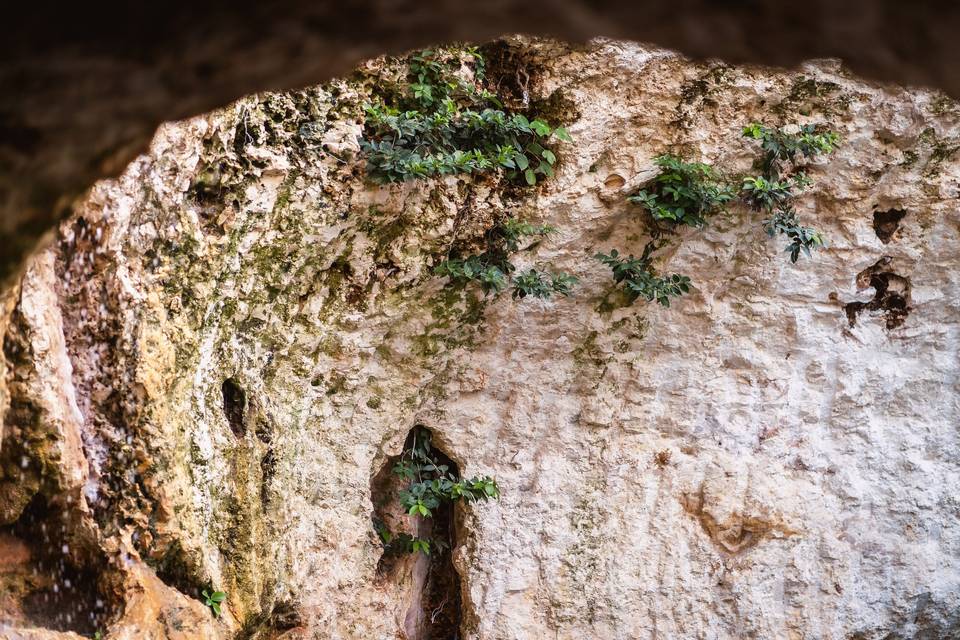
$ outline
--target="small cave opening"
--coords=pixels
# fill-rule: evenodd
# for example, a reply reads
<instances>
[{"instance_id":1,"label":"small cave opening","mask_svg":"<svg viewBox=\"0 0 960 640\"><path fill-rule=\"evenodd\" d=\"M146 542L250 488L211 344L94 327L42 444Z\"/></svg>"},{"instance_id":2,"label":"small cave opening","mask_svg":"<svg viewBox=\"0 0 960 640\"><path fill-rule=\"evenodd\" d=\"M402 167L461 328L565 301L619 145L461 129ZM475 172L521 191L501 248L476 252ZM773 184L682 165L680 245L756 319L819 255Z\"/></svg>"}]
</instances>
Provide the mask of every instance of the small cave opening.
<instances>
[{"instance_id":1,"label":"small cave opening","mask_svg":"<svg viewBox=\"0 0 960 640\"><path fill-rule=\"evenodd\" d=\"M848 303L844 306L849 326L856 326L859 315L864 311L881 311L885 319L886 329L891 330L903 325L910 312L911 286L910 279L887 269L893 260L888 257L884 257L874 265L858 274L857 279L858 289L874 288L876 292L873 299L866 302L856 301Z\"/></svg>"},{"instance_id":2,"label":"small cave opening","mask_svg":"<svg viewBox=\"0 0 960 640\"><path fill-rule=\"evenodd\" d=\"M892 209L885 211L873 211L873 227L878 238L885 244L889 243L900 228L900 223L907 214L907 211L902 209Z\"/></svg>"},{"instance_id":3,"label":"small cave opening","mask_svg":"<svg viewBox=\"0 0 960 640\"><path fill-rule=\"evenodd\" d=\"M275 603L268 611L249 617L233 640L279 640L289 636L285 632L295 629L301 626L303 622L301 613L295 605L289 602L283 601Z\"/></svg>"},{"instance_id":4,"label":"small cave opening","mask_svg":"<svg viewBox=\"0 0 960 640\"><path fill-rule=\"evenodd\" d=\"M110 596L109 569L106 559L90 552L71 530L69 519L76 516L68 510L50 503L42 494L36 494L15 523L0 528L0 618L57 631L91 635L105 628L117 612L117 606Z\"/></svg>"},{"instance_id":5,"label":"small cave opening","mask_svg":"<svg viewBox=\"0 0 960 640\"><path fill-rule=\"evenodd\" d=\"M235 379L229 378L222 383L223 406L225 415L231 430L237 438L242 438L245 434L245 423L244 419L247 401L246 395Z\"/></svg>"},{"instance_id":6,"label":"small cave opening","mask_svg":"<svg viewBox=\"0 0 960 640\"><path fill-rule=\"evenodd\" d=\"M453 501L442 501L431 509L431 516L411 515L402 503L404 492L415 492L417 483L429 482L435 473L425 470L438 468L455 477L459 477L457 466L445 453L433 447L431 431L418 425L408 435L401 453L388 459L371 480L371 495L374 508L373 525L384 549L378 564L378 574L382 580L404 585L410 591L403 600L410 603L404 616L402 636L405 640L456 640L460 638L460 626L462 617L461 582L452 560L457 541L457 521ZM417 546L418 540L429 545L428 553ZM426 451L427 459L421 456Z\"/></svg>"}]
</instances>

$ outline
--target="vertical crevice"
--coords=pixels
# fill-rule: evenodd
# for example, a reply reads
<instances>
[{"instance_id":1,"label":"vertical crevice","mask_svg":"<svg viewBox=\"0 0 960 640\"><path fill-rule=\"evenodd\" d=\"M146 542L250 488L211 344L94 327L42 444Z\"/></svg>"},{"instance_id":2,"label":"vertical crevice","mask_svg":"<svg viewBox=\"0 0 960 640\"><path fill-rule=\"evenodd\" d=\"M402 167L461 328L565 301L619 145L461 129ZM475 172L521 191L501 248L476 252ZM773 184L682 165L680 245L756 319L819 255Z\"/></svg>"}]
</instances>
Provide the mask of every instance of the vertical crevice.
<instances>
[{"instance_id":1,"label":"vertical crevice","mask_svg":"<svg viewBox=\"0 0 960 640\"><path fill-rule=\"evenodd\" d=\"M461 608L461 587L460 578L453 564L452 555L457 543L457 534L454 502L444 501L433 509L431 517L414 516L407 513L401 505L401 492L410 486L412 480L397 472L397 467L422 438L431 439L430 430L417 426L408 435L402 454L389 458L371 481L371 495L374 507L373 524L383 544L383 552L378 565L378 573L383 580L405 585L409 592L404 599L409 605L404 617L402 633L405 640L455 640L460 638ZM454 476L460 475L454 462L441 451L434 448L431 456L440 465L445 465ZM412 549L413 540L428 540L430 553Z\"/></svg>"},{"instance_id":2,"label":"vertical crevice","mask_svg":"<svg viewBox=\"0 0 960 640\"><path fill-rule=\"evenodd\" d=\"M244 437L245 431L244 416L246 408L246 395L234 379L230 378L223 381L222 388L223 402L224 412L232 432L238 438Z\"/></svg>"}]
</instances>

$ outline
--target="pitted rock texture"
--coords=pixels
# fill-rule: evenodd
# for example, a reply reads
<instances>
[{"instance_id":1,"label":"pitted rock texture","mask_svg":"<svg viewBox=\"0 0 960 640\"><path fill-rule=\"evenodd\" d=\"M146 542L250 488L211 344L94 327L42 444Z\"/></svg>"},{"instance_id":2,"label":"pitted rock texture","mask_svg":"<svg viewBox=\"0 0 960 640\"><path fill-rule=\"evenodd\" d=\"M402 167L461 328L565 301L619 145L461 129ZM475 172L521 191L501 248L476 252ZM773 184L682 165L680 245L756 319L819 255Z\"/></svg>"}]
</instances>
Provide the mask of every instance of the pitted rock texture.
<instances>
[{"instance_id":1,"label":"pitted rock texture","mask_svg":"<svg viewBox=\"0 0 960 640\"><path fill-rule=\"evenodd\" d=\"M953 98L960 96L960 44L954 34L960 29L960 5L942 0L915 5L896 0L808 0L800 6L776 0L742 2L633 0L511 0L404 2L393 0L282 0L270 3L236 0L226 4L173 0L160 4L109 0L83 4L38 2L8 3L6 20L15 25L0 42L0 247L0 289L8 289L20 273L27 257L49 240L55 228L96 180L115 177L135 158L144 152L159 123L198 115L255 92L296 89L341 76L368 57L458 41L481 42L510 33L557 37L577 43L599 36L654 43L695 57L792 67L808 59L838 57L866 78L915 86L938 87Z\"/></svg>"},{"instance_id":2,"label":"pitted rock texture","mask_svg":"<svg viewBox=\"0 0 960 640\"><path fill-rule=\"evenodd\" d=\"M371 481L418 423L466 475L495 475L504 495L499 502L457 507L454 564L462 582L462 638L490 640L557 638L948 638L960 633L959 422L960 262L960 109L937 94L874 86L852 78L837 62L810 63L797 72L691 62L673 53L610 40L574 47L548 41L512 40L508 45L536 68L530 98L560 105L574 143L561 146L558 174L535 189L509 188L497 178L460 176L382 187L365 183L357 145L363 101L383 62L368 63L365 75L292 94L261 94L210 115L161 127L149 150L114 181L101 182L23 279L7 330L4 453L13 446L37 476L17 502L60 501L77 531L63 554L73 565L103 567L97 580L111 613L107 638L402 638L412 582L377 574L382 550L372 525ZM775 125L827 121L844 139L839 151L807 167L816 184L796 201L803 221L823 231L831 246L794 266L762 229L762 215L734 205L701 230L682 229L657 261L660 270L691 275L694 291L669 307L616 304L609 272L592 257L599 250L639 254L647 238L626 195L655 174L652 158L668 150L714 164L731 175L748 172L758 151L739 131L753 120ZM545 263L581 276L570 299L515 301L452 288L431 273L455 241L470 241L507 213L558 227L558 233L514 258L519 268ZM19 605L1 598L0 635L65 639ZM876 265L909 283L907 312L893 324L868 272ZM0 544L0 579L17 581L25 553ZM215 621L197 596L209 586L228 592L224 617ZM892 236L877 237L874 211L906 211ZM20 508L1 513L12 537L24 529ZM12 406L37 406L42 418L26 424ZM20 471L3 454L3 493ZM852 323L846 309L864 303Z\"/></svg>"}]
</instances>

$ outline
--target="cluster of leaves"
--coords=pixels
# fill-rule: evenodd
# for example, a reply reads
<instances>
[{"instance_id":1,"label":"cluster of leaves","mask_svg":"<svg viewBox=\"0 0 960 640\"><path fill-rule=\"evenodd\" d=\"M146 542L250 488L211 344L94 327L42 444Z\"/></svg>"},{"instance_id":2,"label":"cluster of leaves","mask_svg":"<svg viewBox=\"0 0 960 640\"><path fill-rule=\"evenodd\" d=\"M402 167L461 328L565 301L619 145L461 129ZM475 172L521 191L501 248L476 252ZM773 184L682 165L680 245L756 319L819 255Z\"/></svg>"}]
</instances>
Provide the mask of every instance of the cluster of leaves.
<instances>
[{"instance_id":1,"label":"cluster of leaves","mask_svg":"<svg viewBox=\"0 0 960 640\"><path fill-rule=\"evenodd\" d=\"M226 598L226 592L214 590L209 591L205 589L203 590L201 595L205 598L204 604L210 608L215 617L220 617L222 613L222 604Z\"/></svg>"},{"instance_id":2,"label":"cluster of leaves","mask_svg":"<svg viewBox=\"0 0 960 640\"><path fill-rule=\"evenodd\" d=\"M793 165L799 157L807 157L832 153L839 144L839 135L834 132L821 130L816 124L802 125L797 133L788 133L782 128L772 128L756 123L752 123L743 128L744 137L760 141L764 154L759 163L764 176L771 180L777 180L784 168Z\"/></svg>"},{"instance_id":3,"label":"cluster of leaves","mask_svg":"<svg viewBox=\"0 0 960 640\"><path fill-rule=\"evenodd\" d=\"M439 461L433 450L430 433L427 429L419 427L413 432L411 445L404 450L400 460L391 471L410 484L400 492L400 503L409 516L432 518L436 510L444 503L457 501L472 502L499 499L500 493L496 481L488 476L465 479L453 474L448 465ZM444 549L447 541L420 538L403 533L394 534L381 524L376 529L388 550L430 553L435 549Z\"/></svg>"},{"instance_id":4,"label":"cluster of leaves","mask_svg":"<svg viewBox=\"0 0 960 640\"><path fill-rule=\"evenodd\" d=\"M794 170L796 163L802 159L832 152L839 145L839 136L833 132L820 130L816 125L804 125L795 133L789 133L782 129L776 129L753 123L743 129L744 137L760 141L764 154L756 164L763 174L745 178L741 188L742 198L755 210L767 212L768 217L764 222L765 231L772 237L780 234L786 236L789 242L785 250L790 256L791 262L796 262L802 252L810 258L812 249L825 246L825 238L813 228L801 226L798 215L790 203L797 193L810 185L812 181L801 171Z\"/></svg>"},{"instance_id":5,"label":"cluster of leaves","mask_svg":"<svg viewBox=\"0 0 960 640\"><path fill-rule=\"evenodd\" d=\"M647 209L655 220L687 225L699 228L705 224L707 217L721 210L726 203L736 197L736 193L722 181L711 166L703 163L687 162L676 156L665 154L655 158L655 163L661 170L647 187L627 199Z\"/></svg>"},{"instance_id":6,"label":"cluster of leaves","mask_svg":"<svg viewBox=\"0 0 960 640\"><path fill-rule=\"evenodd\" d=\"M689 292L690 278L679 274L673 274L669 276L657 276L652 266L651 254L658 246L652 241L646 244L641 256L637 258L631 254L624 259L615 248L608 254L599 253L594 257L611 268L616 283L623 283L632 301L642 297L648 302L655 300L663 306L670 307L670 297L676 297Z\"/></svg>"},{"instance_id":7,"label":"cluster of leaves","mask_svg":"<svg viewBox=\"0 0 960 640\"><path fill-rule=\"evenodd\" d=\"M547 274L532 268L514 276L512 297L517 300L529 296L540 298L549 298L554 294L569 296L574 285L579 281L577 277L561 272Z\"/></svg>"},{"instance_id":8,"label":"cluster of leaves","mask_svg":"<svg viewBox=\"0 0 960 640\"><path fill-rule=\"evenodd\" d=\"M825 240L819 231L813 228L801 226L797 213L791 207L781 207L771 212L771 217L763 221L766 233L771 237L781 234L786 236L789 242L785 250L790 254L791 262L796 263L802 250L807 257L811 257L811 249L825 246Z\"/></svg>"},{"instance_id":9,"label":"cluster of leaves","mask_svg":"<svg viewBox=\"0 0 960 640\"><path fill-rule=\"evenodd\" d=\"M649 212L654 221L653 240L647 243L639 259L631 254L624 258L614 248L609 254L599 253L594 257L611 269L615 282L623 284L632 301L642 298L649 302L655 300L663 306L670 306L670 299L689 292L690 278L680 274L659 276L653 266L652 254L661 246L658 241L663 232L681 225L702 228L711 216L723 210L724 206L736 197L736 191L727 185L711 165L697 162L688 162L677 156L665 154L654 159L660 171L645 188L628 197L628 201L640 205ZM667 227L663 227L658 223L666 223Z\"/></svg>"},{"instance_id":10,"label":"cluster of leaves","mask_svg":"<svg viewBox=\"0 0 960 640\"><path fill-rule=\"evenodd\" d=\"M568 296L579 279L564 272L547 272L532 268L516 274L516 268L509 258L510 254L520 250L522 242L528 238L542 238L556 231L554 227L547 225L536 225L511 218L493 227L485 239L487 247L484 252L465 257L445 260L435 270L435 275L448 277L453 283L463 286L475 281L486 295L497 295L511 285L513 299L521 299L530 296L545 299L557 295Z\"/></svg>"},{"instance_id":11,"label":"cluster of leaves","mask_svg":"<svg viewBox=\"0 0 960 640\"><path fill-rule=\"evenodd\" d=\"M812 183L804 173L799 172L783 180L768 179L763 176L751 176L744 179L741 189L741 196L749 206L757 210L765 209L771 210L787 202L794 194L794 190L802 190Z\"/></svg>"},{"instance_id":12,"label":"cluster of leaves","mask_svg":"<svg viewBox=\"0 0 960 640\"><path fill-rule=\"evenodd\" d=\"M424 538L420 538L404 532L398 533L391 532L382 522L375 522L374 525L386 552L392 555L398 555L404 553L414 553L421 552L429 556L432 551L442 551L448 546L445 541L438 539L433 540Z\"/></svg>"},{"instance_id":13,"label":"cluster of leaves","mask_svg":"<svg viewBox=\"0 0 960 640\"><path fill-rule=\"evenodd\" d=\"M382 98L366 106L365 129L359 143L366 156L368 175L377 182L386 183L443 175L503 170L509 179L534 186L540 178L552 176L557 157L549 145L557 141L572 141L563 127L554 128L542 120L504 111L497 96L481 87L484 76L484 60L476 48L459 52L426 50L409 57L406 83L391 105ZM473 68L473 82L467 82L458 73L464 61L464 54Z\"/></svg>"}]
</instances>

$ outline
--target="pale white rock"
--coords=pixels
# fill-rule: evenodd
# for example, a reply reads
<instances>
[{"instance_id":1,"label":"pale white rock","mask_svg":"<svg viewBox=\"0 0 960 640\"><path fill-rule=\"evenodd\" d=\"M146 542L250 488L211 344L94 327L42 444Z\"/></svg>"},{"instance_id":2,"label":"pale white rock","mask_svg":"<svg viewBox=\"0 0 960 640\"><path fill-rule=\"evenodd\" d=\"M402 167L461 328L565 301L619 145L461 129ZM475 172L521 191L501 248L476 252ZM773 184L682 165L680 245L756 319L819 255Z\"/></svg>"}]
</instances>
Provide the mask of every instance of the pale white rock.
<instances>
[{"instance_id":1,"label":"pale white rock","mask_svg":"<svg viewBox=\"0 0 960 640\"><path fill-rule=\"evenodd\" d=\"M116 481L116 443L129 438L138 480L124 486L125 508L150 511L97 535L94 553L127 555L119 574L131 590L115 637L131 637L137 619L172 634L163 606L199 623L191 637L226 638L274 607L295 609L300 617L283 638L402 638L416 573L389 580L376 573L381 550L373 531L371 483L416 424L425 425L464 475L495 475L504 494L499 501L459 507L454 562L462 584L464 638L483 640L702 638L951 638L960 632L960 360L959 110L930 93L861 83L835 62L819 61L792 72L694 62L635 44L599 40L583 47L519 40L514 43L539 69L531 99L560 91L575 113L556 177L512 202L493 186L455 177L389 186L366 185L355 153L362 112L344 109L333 119L327 88L303 92L313 111L296 121L294 98L283 94L246 99L220 112L160 128L150 154L134 162L118 180L99 184L77 212L90 228L102 228L94 265L74 254L78 221L64 225L58 247L35 264L57 264L61 297L34 311L63 316L65 348L71 362L46 357L52 387L63 419L85 434L83 453L104 476ZM807 167L815 183L796 203L803 221L825 233L831 247L791 265L779 239L767 239L759 215L736 204L702 230L682 229L659 255L658 269L690 275L694 290L668 308L642 303L607 309L611 273L592 257L600 250L639 254L645 242L637 209L624 198L657 173L652 158L673 150L736 174L749 172L759 149L739 133L752 120L775 124L829 123L844 139L839 150ZM546 301L456 301L432 271L456 232L476 239L504 209L559 230L515 263L552 266L582 278L573 296ZM871 269L880 263L910 303L898 327L886 310L865 308L850 322L844 305L875 299ZM214 623L182 581L228 591L227 616ZM223 162L220 198L199 202L193 185L210 162ZM221 386L228 378L246 393L244 425L230 425ZM889 243L873 230L873 211L907 210ZM363 89L340 82L338 101L362 101ZM309 129L328 154L298 143ZM120 521L115 505L100 514L105 522Z\"/></svg>"}]
</instances>

